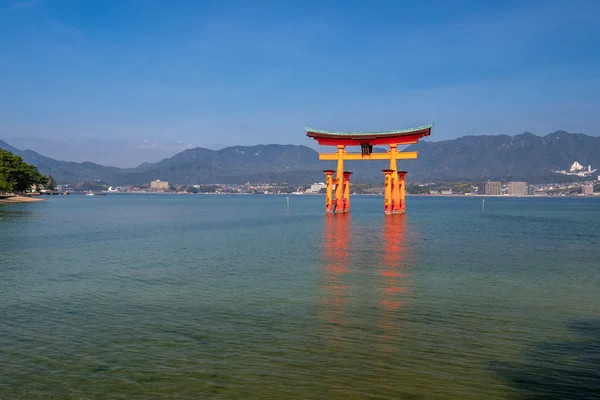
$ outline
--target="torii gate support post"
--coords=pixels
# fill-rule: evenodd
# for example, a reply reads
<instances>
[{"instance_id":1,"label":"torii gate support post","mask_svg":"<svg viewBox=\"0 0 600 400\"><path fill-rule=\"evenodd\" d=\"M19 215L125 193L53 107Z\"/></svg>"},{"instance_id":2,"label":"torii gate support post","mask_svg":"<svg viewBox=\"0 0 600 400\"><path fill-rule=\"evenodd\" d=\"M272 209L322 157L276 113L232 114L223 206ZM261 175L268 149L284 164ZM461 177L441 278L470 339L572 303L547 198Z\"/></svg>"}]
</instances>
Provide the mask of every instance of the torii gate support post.
<instances>
[{"instance_id":1,"label":"torii gate support post","mask_svg":"<svg viewBox=\"0 0 600 400\"><path fill-rule=\"evenodd\" d=\"M392 213L401 213L400 190L400 184L397 169L396 157L398 144L390 144L390 164L389 169L393 171L391 175L391 181L392 186L391 191L392 209Z\"/></svg>"},{"instance_id":2,"label":"torii gate support post","mask_svg":"<svg viewBox=\"0 0 600 400\"><path fill-rule=\"evenodd\" d=\"M399 195L400 199L400 211L401 213L405 213L406 211L405 198L406 198L405 191L405 177L407 173L406 171L398 171L398 172L400 187Z\"/></svg>"},{"instance_id":3,"label":"torii gate support post","mask_svg":"<svg viewBox=\"0 0 600 400\"><path fill-rule=\"evenodd\" d=\"M384 174L384 214L387 215L391 214L393 209L393 203L392 205L393 200L392 195L392 175L395 171L390 169L382 170Z\"/></svg>"},{"instance_id":4,"label":"torii gate support post","mask_svg":"<svg viewBox=\"0 0 600 400\"><path fill-rule=\"evenodd\" d=\"M326 182L326 198L325 207L326 213L332 213L333 201L333 187L332 189L333 183L333 175L334 171L332 170L324 170L323 172L325 173L326 177L325 184Z\"/></svg>"},{"instance_id":5,"label":"torii gate support post","mask_svg":"<svg viewBox=\"0 0 600 400\"><path fill-rule=\"evenodd\" d=\"M339 213L344 212L344 181L343 177L344 171L344 145L338 145L337 158L336 184L335 197L335 213Z\"/></svg>"},{"instance_id":6,"label":"torii gate support post","mask_svg":"<svg viewBox=\"0 0 600 400\"><path fill-rule=\"evenodd\" d=\"M344 212L349 212L350 210L350 176L352 172L345 171L343 174L344 186Z\"/></svg>"}]
</instances>

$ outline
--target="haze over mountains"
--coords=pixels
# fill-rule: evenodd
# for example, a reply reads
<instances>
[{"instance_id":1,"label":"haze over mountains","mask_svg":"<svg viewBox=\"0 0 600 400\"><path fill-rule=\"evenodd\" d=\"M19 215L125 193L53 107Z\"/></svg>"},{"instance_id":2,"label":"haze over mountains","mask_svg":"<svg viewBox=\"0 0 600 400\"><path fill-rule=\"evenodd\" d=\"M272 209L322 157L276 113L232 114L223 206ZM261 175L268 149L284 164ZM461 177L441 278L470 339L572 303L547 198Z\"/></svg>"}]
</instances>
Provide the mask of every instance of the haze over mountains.
<instances>
[{"instance_id":1,"label":"haze over mountains","mask_svg":"<svg viewBox=\"0 0 600 400\"><path fill-rule=\"evenodd\" d=\"M133 168L145 162L156 162L172 156L177 153L197 146L184 141L161 138L150 140L137 140L122 138L115 139L107 138L91 138L57 139L23 135L14 135L1 138L15 148L32 150L51 158L59 160L67 160L77 162L92 162L98 164L123 168ZM210 145L205 147L216 149L226 147Z\"/></svg>"},{"instance_id":2,"label":"haze over mountains","mask_svg":"<svg viewBox=\"0 0 600 400\"><path fill-rule=\"evenodd\" d=\"M217 151L199 147L186 150L156 163L144 163L135 168L123 169L88 162L80 163L55 160L30 150L19 150L0 140L0 147L22 156L26 162L36 165L43 174L52 174L59 183L78 183L85 180L101 180L113 185L143 184L157 179L184 184L265 182L286 182L294 184L304 184L323 180L322 170L336 167L333 163L319 161L317 151L305 146L295 145L280 145L232 146ZM566 169L573 161L600 168L600 138L581 134L559 131L543 136L528 133L512 136L505 135L489 136L466 136L451 140L435 142L422 141L415 145L409 146L406 151L419 151L419 159L400 162L399 167L408 171L408 181L445 181L498 179L525 180L532 182L552 181L566 178L551 172L560 169ZM356 161L347 163L346 169L354 172L352 181L366 183L380 183L382 179L381 170L387 167L387 161ZM334 152L333 148L323 147L322 152ZM360 148L349 150L359 152Z\"/></svg>"}]
</instances>

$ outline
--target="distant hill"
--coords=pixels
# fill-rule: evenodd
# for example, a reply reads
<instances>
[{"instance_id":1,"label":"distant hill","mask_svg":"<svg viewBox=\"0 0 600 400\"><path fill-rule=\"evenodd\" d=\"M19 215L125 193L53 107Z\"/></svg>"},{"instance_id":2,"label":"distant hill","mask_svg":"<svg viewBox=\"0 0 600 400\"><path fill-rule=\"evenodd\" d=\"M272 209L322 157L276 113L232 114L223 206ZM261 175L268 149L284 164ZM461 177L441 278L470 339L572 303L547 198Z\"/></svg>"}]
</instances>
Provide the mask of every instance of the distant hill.
<instances>
[{"instance_id":1,"label":"distant hill","mask_svg":"<svg viewBox=\"0 0 600 400\"><path fill-rule=\"evenodd\" d=\"M423 142L410 146L408 150L419 151L419 159L406 162L406 167L409 172L420 179L439 180L474 180L507 178L540 181L556 180L562 178L551 171L566 169L575 161L600 168L600 138L577 133L570 133L563 131L558 131L542 137L529 133L512 136L505 135L495 136L465 136L452 140L436 142Z\"/></svg>"},{"instance_id":2,"label":"distant hill","mask_svg":"<svg viewBox=\"0 0 600 400\"><path fill-rule=\"evenodd\" d=\"M103 180L114 185L147 183L158 178L173 183L238 183L267 181L300 184L323 180L322 169L335 168L335 162L319 162L317 151L305 146L282 145L231 146L217 151L201 148L189 149L156 163L144 163L136 168L122 169L95 164L58 161L28 150L21 151L0 140L0 146L23 157L25 161L34 164L45 174L52 174L59 183L76 183L86 180ZM408 171L409 181L445 181L497 179L522 179L533 182L572 179L552 173L558 169L566 169L574 161L600 168L600 138L579 134L558 131L542 137L529 133L525 133L512 137L507 135L491 136L466 136L451 140L435 142L422 141L415 145L409 146L406 151L419 151L419 159L399 162L399 167ZM382 181L382 171L388 164L384 161L355 161L346 163L346 169L354 172L352 180L356 182L377 183ZM322 152L333 152L334 148L323 148Z\"/></svg>"},{"instance_id":3,"label":"distant hill","mask_svg":"<svg viewBox=\"0 0 600 400\"><path fill-rule=\"evenodd\" d=\"M35 165L41 173L48 175L49 174L53 176L58 183L77 183L86 180L110 180L122 171L119 168L113 167L106 167L101 165L88 162L79 163L64 161L59 161L42 155L36 152L29 150L18 150L0 139L0 147L22 157L25 162Z\"/></svg>"},{"instance_id":4,"label":"distant hill","mask_svg":"<svg viewBox=\"0 0 600 400\"><path fill-rule=\"evenodd\" d=\"M323 163L319 162L317 152L305 146L287 145L257 145L255 146L234 146L215 151L203 148L189 149L156 163L145 163L134 169L130 169L115 177L116 184L124 184L132 182L148 182L155 179L159 179L175 183L228 183L237 184L260 181L293 182L291 183L310 182L322 178L322 171L325 167Z\"/></svg>"}]
</instances>

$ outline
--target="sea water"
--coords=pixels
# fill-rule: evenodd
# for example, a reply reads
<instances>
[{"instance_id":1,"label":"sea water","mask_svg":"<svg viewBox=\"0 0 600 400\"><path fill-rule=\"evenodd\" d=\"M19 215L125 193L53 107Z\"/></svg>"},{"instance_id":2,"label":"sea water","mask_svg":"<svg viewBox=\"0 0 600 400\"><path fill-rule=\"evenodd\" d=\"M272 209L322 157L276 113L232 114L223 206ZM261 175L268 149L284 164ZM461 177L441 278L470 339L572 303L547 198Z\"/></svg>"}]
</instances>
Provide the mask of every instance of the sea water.
<instances>
[{"instance_id":1,"label":"sea water","mask_svg":"<svg viewBox=\"0 0 600 400\"><path fill-rule=\"evenodd\" d=\"M600 199L568 198L487 198L483 214L480 198L409 197L407 215L384 217L380 196L352 196L352 214L327 216L321 196L290 196L289 207L285 196L155 195L88 196L51 197L47 202L0 206L0 399L431 399L600 399Z\"/></svg>"}]
</instances>

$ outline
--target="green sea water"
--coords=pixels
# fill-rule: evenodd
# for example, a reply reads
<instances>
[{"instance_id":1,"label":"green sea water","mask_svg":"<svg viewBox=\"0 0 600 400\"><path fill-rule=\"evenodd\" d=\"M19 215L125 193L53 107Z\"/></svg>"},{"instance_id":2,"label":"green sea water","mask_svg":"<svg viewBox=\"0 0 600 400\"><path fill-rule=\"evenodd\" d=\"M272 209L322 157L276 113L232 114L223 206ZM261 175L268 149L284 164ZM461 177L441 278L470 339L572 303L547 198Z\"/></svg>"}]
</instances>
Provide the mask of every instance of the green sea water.
<instances>
[{"instance_id":1,"label":"green sea water","mask_svg":"<svg viewBox=\"0 0 600 400\"><path fill-rule=\"evenodd\" d=\"M289 209L283 196L220 196L110 195L103 197L63 196L41 203L0 205L0 399L581 399L600 399L600 199L539 198L531 199L489 198L482 214L481 199L408 197L408 215L383 217L381 197L353 196L351 215L325 216L321 196L291 196Z\"/></svg>"}]
</instances>

